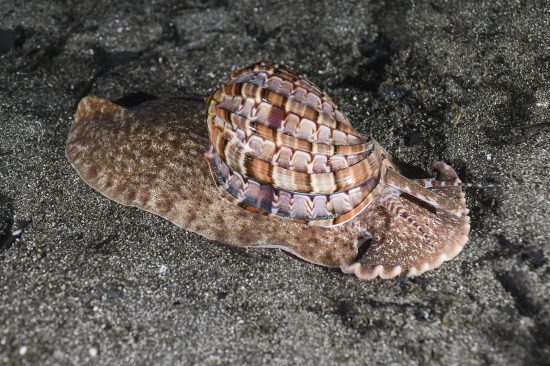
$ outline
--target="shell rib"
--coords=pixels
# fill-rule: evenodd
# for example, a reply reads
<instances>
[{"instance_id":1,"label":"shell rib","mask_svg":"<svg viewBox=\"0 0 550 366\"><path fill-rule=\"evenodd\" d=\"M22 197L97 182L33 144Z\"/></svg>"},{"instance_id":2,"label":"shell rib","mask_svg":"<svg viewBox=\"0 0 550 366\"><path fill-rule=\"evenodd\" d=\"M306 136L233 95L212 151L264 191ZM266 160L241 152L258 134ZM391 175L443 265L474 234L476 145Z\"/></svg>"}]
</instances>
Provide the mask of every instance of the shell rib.
<instances>
[{"instance_id":1,"label":"shell rib","mask_svg":"<svg viewBox=\"0 0 550 366\"><path fill-rule=\"evenodd\" d=\"M276 215L314 225L327 226L341 224L356 217L372 200L372 193L380 178L380 151L376 142L364 136L351 126L347 118L317 86L283 66L263 62L234 73L226 84L213 93L208 102L208 121L211 149L208 155L211 169L220 190L232 202L247 210L268 215Z\"/></svg>"}]
</instances>

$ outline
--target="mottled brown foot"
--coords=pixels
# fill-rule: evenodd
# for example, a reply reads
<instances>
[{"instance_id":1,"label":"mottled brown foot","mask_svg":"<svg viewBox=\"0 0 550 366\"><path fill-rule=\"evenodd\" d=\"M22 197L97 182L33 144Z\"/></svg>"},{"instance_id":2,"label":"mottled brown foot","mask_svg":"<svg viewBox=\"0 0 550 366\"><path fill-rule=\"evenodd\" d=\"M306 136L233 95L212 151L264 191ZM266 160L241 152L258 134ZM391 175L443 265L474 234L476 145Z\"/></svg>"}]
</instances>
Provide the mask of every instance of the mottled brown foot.
<instances>
[{"instance_id":1,"label":"mottled brown foot","mask_svg":"<svg viewBox=\"0 0 550 366\"><path fill-rule=\"evenodd\" d=\"M376 277L391 278L403 273L412 276L418 275L428 270L436 268L444 262L453 258L462 250L468 238L469 228L469 220L461 185L434 188L430 190L446 201L445 205L461 211L464 215L457 215L452 211L434 207L412 195L403 195L393 186L389 186L382 191L377 199L364 215L363 221L372 238L366 251L353 261L343 260L340 268L347 273L353 273L362 279L371 279ZM442 162L435 162L434 167L438 172L438 180L460 183L459 178L451 167Z\"/></svg>"}]
</instances>

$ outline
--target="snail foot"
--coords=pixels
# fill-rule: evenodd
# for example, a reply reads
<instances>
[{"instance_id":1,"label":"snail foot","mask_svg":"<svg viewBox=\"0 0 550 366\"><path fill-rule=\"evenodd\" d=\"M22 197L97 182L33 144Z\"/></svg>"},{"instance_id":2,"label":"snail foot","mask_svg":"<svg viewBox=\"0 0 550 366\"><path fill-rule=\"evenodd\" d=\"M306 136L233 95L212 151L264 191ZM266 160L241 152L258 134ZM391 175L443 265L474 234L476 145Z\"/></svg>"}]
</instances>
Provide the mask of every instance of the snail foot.
<instances>
[{"instance_id":1,"label":"snail foot","mask_svg":"<svg viewBox=\"0 0 550 366\"><path fill-rule=\"evenodd\" d=\"M341 260L341 270L346 273L354 273L359 279L372 279L376 277L387 278L392 278L406 272L407 276L415 276L435 268L459 254L467 241L470 227L467 212L460 216L446 210L439 210L428 207L422 202L409 195L400 194L395 188L389 186L381 192L374 205L370 209L364 222L372 238L367 250L358 255L354 260ZM458 184L456 187L434 188L436 192L447 200L465 210L465 204L464 193ZM439 172L439 179L448 180L460 183L455 171L445 163L437 162L433 165Z\"/></svg>"}]
</instances>

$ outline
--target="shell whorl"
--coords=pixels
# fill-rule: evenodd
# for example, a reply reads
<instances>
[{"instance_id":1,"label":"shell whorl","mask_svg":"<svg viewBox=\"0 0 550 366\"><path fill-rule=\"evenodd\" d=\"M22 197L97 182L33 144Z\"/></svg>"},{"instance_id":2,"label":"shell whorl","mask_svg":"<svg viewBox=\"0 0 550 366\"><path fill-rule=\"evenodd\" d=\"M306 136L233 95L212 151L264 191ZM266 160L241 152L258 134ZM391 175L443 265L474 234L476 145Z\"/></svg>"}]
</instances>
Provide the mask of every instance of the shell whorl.
<instances>
[{"instance_id":1,"label":"shell whorl","mask_svg":"<svg viewBox=\"0 0 550 366\"><path fill-rule=\"evenodd\" d=\"M207 102L210 149L206 156L214 179L220 190L229 201L250 211L266 215L276 215L312 225L331 226L343 223L358 215L372 200L379 181L381 166L381 150L375 141L364 136L351 126L350 122L329 97L309 80L282 66L265 62L260 62L232 73L229 81L214 92Z\"/></svg>"}]
</instances>

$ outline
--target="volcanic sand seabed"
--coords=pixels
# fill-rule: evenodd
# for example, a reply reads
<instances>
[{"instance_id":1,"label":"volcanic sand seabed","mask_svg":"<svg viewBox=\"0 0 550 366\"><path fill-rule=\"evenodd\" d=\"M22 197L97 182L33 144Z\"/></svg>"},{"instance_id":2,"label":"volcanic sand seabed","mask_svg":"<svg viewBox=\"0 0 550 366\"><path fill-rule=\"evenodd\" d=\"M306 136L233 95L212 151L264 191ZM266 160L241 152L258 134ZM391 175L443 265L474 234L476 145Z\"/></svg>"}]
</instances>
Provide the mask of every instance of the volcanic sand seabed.
<instances>
[{"instance_id":1,"label":"volcanic sand seabed","mask_svg":"<svg viewBox=\"0 0 550 366\"><path fill-rule=\"evenodd\" d=\"M0 154L0 364L236 363L315 364L546 364L550 361L549 207L550 23L542 2L454 4L419 1L394 4L321 2L313 8L306 2L278 2L272 9L223 1L133 5L129 2L73 4L3 1L0 12ZM361 132L372 135L397 158L429 176L432 161L441 159L451 164L465 181L498 182L497 188L466 191L472 222L471 239L458 258L417 278L363 282L338 270L311 265L276 250L237 249L211 242L146 212L112 203L81 181L64 156L64 145L77 100L88 94L134 103L148 96L207 95L234 69L263 59L283 63L304 73L332 96Z\"/></svg>"}]
</instances>

